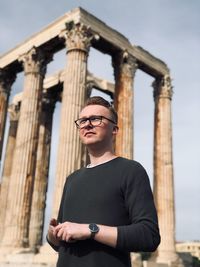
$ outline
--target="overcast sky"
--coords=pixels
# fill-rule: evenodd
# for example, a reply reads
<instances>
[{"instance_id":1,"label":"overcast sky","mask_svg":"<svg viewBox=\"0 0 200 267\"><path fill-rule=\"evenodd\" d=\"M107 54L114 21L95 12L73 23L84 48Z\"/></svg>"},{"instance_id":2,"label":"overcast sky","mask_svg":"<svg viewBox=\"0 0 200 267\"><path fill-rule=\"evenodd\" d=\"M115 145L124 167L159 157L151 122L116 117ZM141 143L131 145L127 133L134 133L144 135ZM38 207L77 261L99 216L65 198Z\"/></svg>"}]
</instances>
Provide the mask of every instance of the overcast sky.
<instances>
[{"instance_id":1,"label":"overcast sky","mask_svg":"<svg viewBox=\"0 0 200 267\"><path fill-rule=\"evenodd\" d=\"M127 37L132 44L140 46L165 62L171 70L171 74L174 94L172 103L173 119L173 140L174 174L176 210L176 237L178 241L195 240L200 240L200 140L200 19L200 0L124 0L100 0L60 0L56 1L50 0L0 0L0 51L1 55L43 28L65 13L78 6L82 7ZM135 98L134 102L135 126L134 147L135 159L141 162L147 170L152 184L153 144L153 112L154 108L152 83L153 78L137 70L135 81ZM91 49L89 60L89 70L99 77L113 81L113 73L110 57ZM65 63L65 55L64 51L55 56L54 62L48 66L48 75L64 67ZM52 148L56 148L59 124L59 104L55 112L54 128ZM12 95L21 90L20 80L24 78L19 75L13 89ZM53 181L56 172L52 163L50 175ZM51 155L51 162L55 162L56 152Z\"/></svg>"}]
</instances>

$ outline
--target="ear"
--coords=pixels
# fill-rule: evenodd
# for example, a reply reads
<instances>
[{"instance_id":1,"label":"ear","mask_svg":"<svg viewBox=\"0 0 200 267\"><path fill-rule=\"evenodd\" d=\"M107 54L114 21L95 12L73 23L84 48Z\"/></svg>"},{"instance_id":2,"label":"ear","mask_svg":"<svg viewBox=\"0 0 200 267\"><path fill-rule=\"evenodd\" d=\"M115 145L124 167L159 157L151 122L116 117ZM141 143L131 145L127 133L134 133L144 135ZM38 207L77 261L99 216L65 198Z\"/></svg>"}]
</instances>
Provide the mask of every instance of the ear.
<instances>
[{"instance_id":1,"label":"ear","mask_svg":"<svg viewBox=\"0 0 200 267\"><path fill-rule=\"evenodd\" d=\"M116 125L113 126L113 132L112 130L113 135L117 135L119 129L120 128Z\"/></svg>"}]
</instances>

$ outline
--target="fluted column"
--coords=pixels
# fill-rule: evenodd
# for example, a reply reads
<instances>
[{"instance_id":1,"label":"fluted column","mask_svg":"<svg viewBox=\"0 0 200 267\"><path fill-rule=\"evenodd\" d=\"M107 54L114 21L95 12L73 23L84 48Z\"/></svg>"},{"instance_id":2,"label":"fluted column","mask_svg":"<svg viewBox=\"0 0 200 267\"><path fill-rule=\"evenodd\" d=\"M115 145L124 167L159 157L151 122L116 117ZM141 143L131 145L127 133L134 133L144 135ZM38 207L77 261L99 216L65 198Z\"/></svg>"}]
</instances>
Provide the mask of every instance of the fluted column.
<instances>
[{"instance_id":1,"label":"fluted column","mask_svg":"<svg viewBox=\"0 0 200 267\"><path fill-rule=\"evenodd\" d=\"M127 158L132 159L133 157L133 85L134 77L137 67L136 60L126 52L122 52L124 53L120 53L113 57L113 62L115 81L115 95L114 99L115 107L118 113L118 122L119 130L118 134L116 138L116 146L115 150L116 154Z\"/></svg>"},{"instance_id":2,"label":"fluted column","mask_svg":"<svg viewBox=\"0 0 200 267\"><path fill-rule=\"evenodd\" d=\"M54 95L46 92L43 96L42 107L42 112L40 117L40 121L38 143L36 166L34 185L32 201L31 212L31 216L29 230L29 246L32 251L37 251L39 247L42 243L43 230L45 209L46 203L46 196L48 181L49 168L50 152L51 144L52 124L53 114L57 97Z\"/></svg>"},{"instance_id":3,"label":"fluted column","mask_svg":"<svg viewBox=\"0 0 200 267\"><path fill-rule=\"evenodd\" d=\"M6 213L9 212L7 208L8 196L9 189L10 183L10 178L13 159L13 157L15 146L17 129L19 116L20 108L20 102L16 103L9 106L8 110L10 117L10 123L8 137L6 149L5 157L2 176L2 182L0 196L0 244L1 242L5 226L5 221Z\"/></svg>"},{"instance_id":4,"label":"fluted column","mask_svg":"<svg viewBox=\"0 0 200 267\"><path fill-rule=\"evenodd\" d=\"M6 218L6 226L2 244L5 246L16 247L28 247L28 235L30 215L30 211L32 196L34 177L39 126L40 102L43 82L47 61L42 51L33 47L29 52L20 57L19 61L23 63L25 75L23 95L18 126L15 150L12 168L9 194L8 199L8 210Z\"/></svg>"},{"instance_id":5,"label":"fluted column","mask_svg":"<svg viewBox=\"0 0 200 267\"><path fill-rule=\"evenodd\" d=\"M4 138L5 126L6 118L7 114L7 110L10 92L11 91L11 87L16 78L16 74L8 70L0 69L0 162L1 160L3 145Z\"/></svg>"},{"instance_id":6,"label":"fluted column","mask_svg":"<svg viewBox=\"0 0 200 267\"><path fill-rule=\"evenodd\" d=\"M56 180L53 205L53 217L57 216L64 183L67 176L72 172L81 167L82 147L74 121L77 119L85 101L86 93L86 84L87 62L88 54L92 37L90 30L83 25L70 23L66 25L66 30L61 33L60 37L65 39L67 50L67 62L65 72L64 85L62 99L61 116L59 141L57 161Z\"/></svg>"},{"instance_id":7,"label":"fluted column","mask_svg":"<svg viewBox=\"0 0 200 267\"><path fill-rule=\"evenodd\" d=\"M162 263L170 263L177 262L178 258L175 248L175 221L174 198L173 166L172 149L172 133L171 110L172 89L170 77L167 75L160 79L156 79L153 84L154 90L155 109L154 130L154 195L158 213L159 220L159 224L161 236L161 243L157 251L156 261Z\"/></svg>"}]
</instances>

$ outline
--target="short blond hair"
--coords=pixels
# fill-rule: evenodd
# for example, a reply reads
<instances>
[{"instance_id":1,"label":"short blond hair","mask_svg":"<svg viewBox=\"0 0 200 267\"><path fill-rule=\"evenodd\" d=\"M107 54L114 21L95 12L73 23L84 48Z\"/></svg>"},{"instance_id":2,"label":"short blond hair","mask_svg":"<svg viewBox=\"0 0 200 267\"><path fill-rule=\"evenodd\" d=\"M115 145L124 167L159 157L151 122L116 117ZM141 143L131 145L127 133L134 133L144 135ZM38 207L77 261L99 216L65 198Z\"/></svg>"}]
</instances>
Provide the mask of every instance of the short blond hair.
<instances>
[{"instance_id":1,"label":"short blond hair","mask_svg":"<svg viewBox=\"0 0 200 267\"><path fill-rule=\"evenodd\" d=\"M84 107L91 105L100 105L106 107L110 112L111 116L113 120L117 125L118 121L118 115L116 111L110 102L109 102L103 98L99 96L93 96L95 97L91 97L87 99L85 104Z\"/></svg>"}]
</instances>

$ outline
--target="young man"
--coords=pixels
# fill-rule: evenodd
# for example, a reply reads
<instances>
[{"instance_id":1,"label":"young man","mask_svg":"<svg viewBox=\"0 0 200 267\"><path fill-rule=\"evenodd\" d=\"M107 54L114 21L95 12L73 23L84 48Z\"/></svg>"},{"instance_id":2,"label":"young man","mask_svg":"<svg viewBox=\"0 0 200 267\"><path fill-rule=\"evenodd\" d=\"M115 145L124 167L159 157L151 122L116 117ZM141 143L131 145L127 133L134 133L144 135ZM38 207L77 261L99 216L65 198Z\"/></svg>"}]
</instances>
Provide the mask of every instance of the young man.
<instances>
[{"instance_id":1,"label":"young man","mask_svg":"<svg viewBox=\"0 0 200 267\"><path fill-rule=\"evenodd\" d=\"M58 218L50 221L47 239L51 246L59 252L57 267L127 267L131 266L130 259L130 252L136 252L140 251L149 252L155 251L160 242L160 238L156 211L147 173L141 165L135 161L116 156L113 149L113 140L118 132L117 119L117 113L107 101L100 97L91 97L87 102L80 114L80 118L75 121L82 143L87 147L90 159L90 164L86 167L80 169L71 174L67 179L64 188Z\"/></svg>"}]
</instances>

